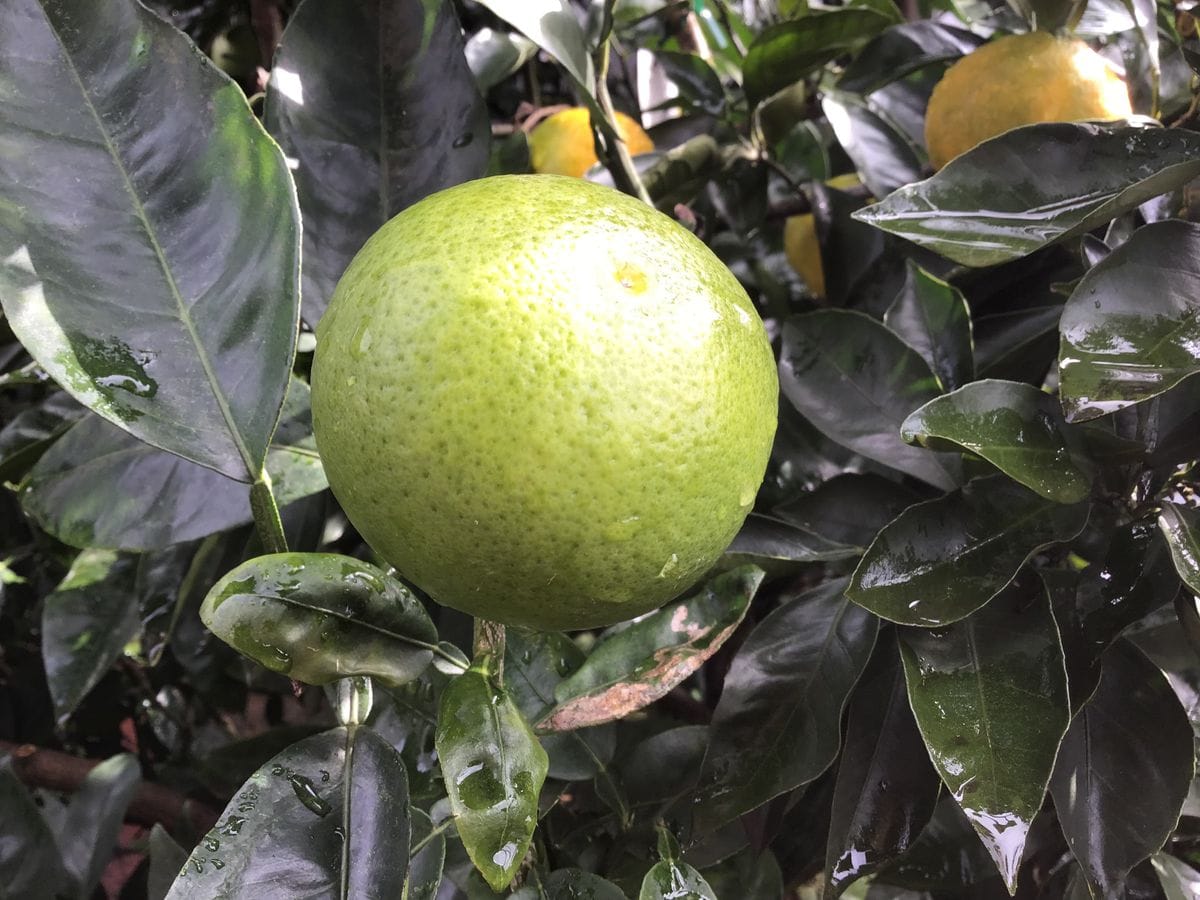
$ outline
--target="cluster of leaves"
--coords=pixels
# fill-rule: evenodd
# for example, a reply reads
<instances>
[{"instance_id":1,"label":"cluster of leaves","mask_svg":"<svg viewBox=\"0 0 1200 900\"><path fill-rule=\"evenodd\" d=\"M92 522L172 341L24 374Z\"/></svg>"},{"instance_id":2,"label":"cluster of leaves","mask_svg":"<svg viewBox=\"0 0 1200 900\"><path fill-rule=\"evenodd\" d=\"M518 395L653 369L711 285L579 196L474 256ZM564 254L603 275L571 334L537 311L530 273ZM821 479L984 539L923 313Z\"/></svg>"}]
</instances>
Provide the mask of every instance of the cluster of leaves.
<instances>
[{"instance_id":1,"label":"cluster of leaves","mask_svg":"<svg viewBox=\"0 0 1200 900\"><path fill-rule=\"evenodd\" d=\"M5 0L0 26L0 542L0 894L17 897L91 897L99 882L125 897L304 896L440 898L774 898L803 891L862 897L1192 897L1200 880L1200 813L1193 784L1200 684L1200 378L1200 132L1195 131L1197 46L1192 8L1142 0L894 3L864 0L822 9L795 2L486 0L305 0L297 4L155 3L186 35L134 0ZM596 635L506 631L435 606L373 560L329 494L311 432L306 379L315 326L346 263L379 224L426 194L476 176L526 170L528 103L589 105L602 162L590 175L646 197L698 231L752 292L778 348L782 389L778 443L754 512L710 579L661 611ZM927 180L922 111L943 69L996 32L1022 27L1071 24L1125 67L1141 123L1029 125L976 147ZM669 88L652 153L630 161L613 140L612 106L635 109L634 63ZM815 214L827 288L818 300L784 261L783 220L806 210ZM864 187L837 191L824 181L852 170ZM78 778L77 757L108 758Z\"/></svg>"}]
</instances>

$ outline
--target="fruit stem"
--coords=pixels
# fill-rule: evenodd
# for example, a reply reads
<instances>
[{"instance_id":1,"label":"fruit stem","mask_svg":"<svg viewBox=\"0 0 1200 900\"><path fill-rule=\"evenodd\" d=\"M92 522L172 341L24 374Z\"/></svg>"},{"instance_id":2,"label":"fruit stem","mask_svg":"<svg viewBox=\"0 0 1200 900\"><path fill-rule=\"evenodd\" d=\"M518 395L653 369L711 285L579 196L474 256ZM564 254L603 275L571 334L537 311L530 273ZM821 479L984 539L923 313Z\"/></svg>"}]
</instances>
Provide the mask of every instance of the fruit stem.
<instances>
[{"instance_id":1,"label":"fruit stem","mask_svg":"<svg viewBox=\"0 0 1200 900\"><path fill-rule=\"evenodd\" d=\"M476 617L474 621L474 655L477 660L485 655L491 655L495 661L495 671L497 682L503 685L503 661L505 650L505 625Z\"/></svg>"},{"instance_id":2,"label":"fruit stem","mask_svg":"<svg viewBox=\"0 0 1200 900\"><path fill-rule=\"evenodd\" d=\"M654 205L632 162L632 158L624 141L620 139L616 126L615 109L606 83L609 65L609 40L602 41L596 51L595 61L596 75L596 99L607 123L604 161L618 188L650 205Z\"/></svg>"},{"instance_id":3,"label":"fruit stem","mask_svg":"<svg viewBox=\"0 0 1200 900\"><path fill-rule=\"evenodd\" d=\"M272 488L270 477L264 466L258 478L251 486L250 495L251 510L260 540L268 553L284 553L289 550L277 503Z\"/></svg>"}]
</instances>

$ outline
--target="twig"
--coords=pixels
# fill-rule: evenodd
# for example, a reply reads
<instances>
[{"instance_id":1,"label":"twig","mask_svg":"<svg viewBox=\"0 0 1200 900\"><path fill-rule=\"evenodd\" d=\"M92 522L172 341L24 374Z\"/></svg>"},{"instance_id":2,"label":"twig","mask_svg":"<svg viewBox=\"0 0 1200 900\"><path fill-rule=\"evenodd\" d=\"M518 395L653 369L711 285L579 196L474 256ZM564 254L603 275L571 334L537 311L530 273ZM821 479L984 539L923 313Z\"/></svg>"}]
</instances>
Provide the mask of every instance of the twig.
<instances>
[{"instance_id":1,"label":"twig","mask_svg":"<svg viewBox=\"0 0 1200 900\"><path fill-rule=\"evenodd\" d=\"M250 0L250 20L252 29L258 41L261 62L266 69L270 70L283 30L283 18L277 0Z\"/></svg>"}]
</instances>

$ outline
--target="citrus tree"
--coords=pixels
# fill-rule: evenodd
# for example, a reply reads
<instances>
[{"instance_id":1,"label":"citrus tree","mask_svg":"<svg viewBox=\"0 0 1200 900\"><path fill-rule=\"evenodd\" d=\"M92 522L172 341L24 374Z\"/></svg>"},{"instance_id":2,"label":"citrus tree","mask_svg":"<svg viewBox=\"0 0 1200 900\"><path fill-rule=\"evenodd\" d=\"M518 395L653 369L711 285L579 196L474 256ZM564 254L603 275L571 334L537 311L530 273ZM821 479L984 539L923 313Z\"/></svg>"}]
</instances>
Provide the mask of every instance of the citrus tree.
<instances>
[{"instance_id":1,"label":"citrus tree","mask_svg":"<svg viewBox=\"0 0 1200 900\"><path fill-rule=\"evenodd\" d=\"M1200 812L1194 779L1200 696L1200 50L1191 0L856 0L826 7L787 0L0 0L0 896L18 898L751 898L1191 898L1200 895Z\"/></svg>"}]
</instances>

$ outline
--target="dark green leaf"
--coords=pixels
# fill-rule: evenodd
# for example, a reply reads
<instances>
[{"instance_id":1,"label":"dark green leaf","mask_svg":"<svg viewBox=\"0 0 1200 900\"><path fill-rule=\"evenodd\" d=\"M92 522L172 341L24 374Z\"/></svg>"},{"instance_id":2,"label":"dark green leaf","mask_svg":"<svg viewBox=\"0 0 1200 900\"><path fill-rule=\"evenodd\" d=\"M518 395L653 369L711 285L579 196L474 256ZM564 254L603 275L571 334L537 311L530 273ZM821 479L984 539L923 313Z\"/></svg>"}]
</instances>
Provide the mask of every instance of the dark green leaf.
<instances>
[{"instance_id":1,"label":"dark green leaf","mask_svg":"<svg viewBox=\"0 0 1200 900\"><path fill-rule=\"evenodd\" d=\"M717 900L715 893L701 874L690 865L680 860L668 861L664 860L655 864L645 876L637 900Z\"/></svg>"},{"instance_id":2,"label":"dark green leaf","mask_svg":"<svg viewBox=\"0 0 1200 900\"><path fill-rule=\"evenodd\" d=\"M67 575L54 591L45 598L42 614L42 650L47 680L57 721L63 723L119 657L126 646L139 632L138 600L134 594L134 561L108 551L84 551L76 559Z\"/></svg>"},{"instance_id":3,"label":"dark green leaf","mask_svg":"<svg viewBox=\"0 0 1200 900\"><path fill-rule=\"evenodd\" d=\"M79 401L141 439L244 482L259 474L283 399L296 340L299 233L295 195L282 154L257 123L239 87L220 73L185 37L140 4L113 0L11 0L0 11L0 79L9 98L0 130L5 151L0 180L0 298L12 329L43 368Z\"/></svg>"},{"instance_id":4,"label":"dark green leaf","mask_svg":"<svg viewBox=\"0 0 1200 900\"><path fill-rule=\"evenodd\" d=\"M928 21L915 21L892 26L872 40L845 69L838 81L839 89L866 95L921 68L940 62L953 60L973 51L983 42L980 37L964 29Z\"/></svg>"},{"instance_id":5,"label":"dark green leaf","mask_svg":"<svg viewBox=\"0 0 1200 900\"><path fill-rule=\"evenodd\" d=\"M486 93L492 87L501 82L515 72L536 54L538 47L522 35L484 27L471 35L466 42L464 49L465 58L480 90Z\"/></svg>"},{"instance_id":6,"label":"dark green leaf","mask_svg":"<svg viewBox=\"0 0 1200 900\"><path fill-rule=\"evenodd\" d=\"M704 868L701 873L717 897L741 900L777 900L785 895L779 863L771 851L759 852L751 847L714 868Z\"/></svg>"},{"instance_id":7,"label":"dark green leaf","mask_svg":"<svg viewBox=\"0 0 1200 900\"><path fill-rule=\"evenodd\" d=\"M1170 549L1172 558L1179 576L1193 593L1200 594L1200 511L1194 507L1167 502L1161 508L1158 523Z\"/></svg>"},{"instance_id":8,"label":"dark green leaf","mask_svg":"<svg viewBox=\"0 0 1200 900\"><path fill-rule=\"evenodd\" d=\"M749 46L743 65L745 91L752 104L758 103L774 93L801 79L848 50L865 42L891 24L893 20L885 14L866 8L849 8L814 14L778 23L763 30Z\"/></svg>"},{"instance_id":9,"label":"dark green leaf","mask_svg":"<svg viewBox=\"0 0 1200 900\"><path fill-rule=\"evenodd\" d=\"M841 560L859 555L860 551L855 548L824 538L805 529L765 515L750 514L724 555L725 562L756 564L772 575L775 569L786 571L812 562Z\"/></svg>"},{"instance_id":10,"label":"dark green leaf","mask_svg":"<svg viewBox=\"0 0 1200 900\"><path fill-rule=\"evenodd\" d=\"M1072 421L1088 420L1160 394L1200 370L1200 225L1171 219L1143 227L1083 277L1062 311L1059 367L1064 410Z\"/></svg>"},{"instance_id":11,"label":"dark green leaf","mask_svg":"<svg viewBox=\"0 0 1200 900\"><path fill-rule=\"evenodd\" d=\"M936 627L958 621L984 605L1011 582L1027 559L1040 549L1074 538L1086 524L1090 506L1085 503L1065 506L1047 501L1002 475L976 479L957 492L908 508L880 533L856 568L847 591L849 598L885 619L908 625Z\"/></svg>"},{"instance_id":12,"label":"dark green leaf","mask_svg":"<svg viewBox=\"0 0 1200 900\"><path fill-rule=\"evenodd\" d=\"M890 634L878 643L872 662L850 701L844 745L835 784L825 869L834 898L841 895L852 882L874 872L901 856L933 816L939 791L939 776L929 763L929 757L912 714L894 635Z\"/></svg>"},{"instance_id":13,"label":"dark green leaf","mask_svg":"<svg viewBox=\"0 0 1200 900\"><path fill-rule=\"evenodd\" d=\"M165 900L173 883L188 859L189 853L174 840L162 825L156 823L151 830L148 841L148 853L149 861L147 877L147 900Z\"/></svg>"},{"instance_id":14,"label":"dark green leaf","mask_svg":"<svg viewBox=\"0 0 1200 900\"><path fill-rule=\"evenodd\" d=\"M820 484L813 490L775 508L774 513L780 518L827 540L852 547L860 554L865 551L880 530L908 507L922 498L903 485L871 473L838 475Z\"/></svg>"},{"instance_id":15,"label":"dark green leaf","mask_svg":"<svg viewBox=\"0 0 1200 900\"><path fill-rule=\"evenodd\" d=\"M959 263L971 266L987 266L1023 257L1043 246L1088 232L1157 195L1171 191L1200 175L1200 134L1178 130L1090 124L1048 123L1015 129L983 143L950 162L932 178L897 190L883 201L856 213L856 218L925 246Z\"/></svg>"},{"instance_id":16,"label":"dark green leaf","mask_svg":"<svg viewBox=\"0 0 1200 900\"><path fill-rule=\"evenodd\" d=\"M225 642L269 669L310 684L326 684L351 675L370 675L393 687L417 678L432 660L438 634L422 604L408 588L379 569L359 560L334 554L288 553L257 557L233 569L210 589L199 612L206 626Z\"/></svg>"},{"instance_id":17,"label":"dark green leaf","mask_svg":"<svg viewBox=\"0 0 1200 900\"><path fill-rule=\"evenodd\" d=\"M65 392L55 392L39 405L28 409L18 414L0 430L0 481L18 481L49 447L70 428L72 424L86 413L86 409Z\"/></svg>"},{"instance_id":18,"label":"dark green leaf","mask_svg":"<svg viewBox=\"0 0 1200 900\"><path fill-rule=\"evenodd\" d=\"M73 896L79 900L88 900L97 886L115 848L128 805L140 783L140 767L136 757L126 753L109 758L91 770L78 791L73 795L58 833L58 842L62 855L62 862Z\"/></svg>"},{"instance_id":19,"label":"dark green leaf","mask_svg":"<svg viewBox=\"0 0 1200 900\"><path fill-rule=\"evenodd\" d=\"M144 554L138 558L134 587L142 630L142 652L151 666L158 665L180 614L181 585L188 572L197 553L198 543L186 543L173 546L165 550Z\"/></svg>"},{"instance_id":20,"label":"dark green leaf","mask_svg":"<svg viewBox=\"0 0 1200 900\"><path fill-rule=\"evenodd\" d=\"M1011 478L1049 500L1066 504L1079 502L1089 496L1091 484L1086 461L1078 451L1079 439L1069 431L1055 397L1030 385L1017 382L986 380L973 382L953 392L934 399L907 417L900 433L905 440L941 450L949 443L986 459Z\"/></svg>"},{"instance_id":21,"label":"dark green leaf","mask_svg":"<svg viewBox=\"0 0 1200 900\"><path fill-rule=\"evenodd\" d=\"M936 379L921 356L882 324L861 313L844 310L824 310L790 318L784 326L780 364L781 387L786 397L821 433L867 457L893 467L945 490L957 486L960 476L957 458L938 454L904 444L899 433L902 422L915 409L940 394Z\"/></svg>"},{"instance_id":22,"label":"dark green leaf","mask_svg":"<svg viewBox=\"0 0 1200 900\"><path fill-rule=\"evenodd\" d=\"M0 757L0 833L0 876L6 896L43 900L54 898L64 874L62 861L53 835L29 791L12 770L6 757Z\"/></svg>"},{"instance_id":23,"label":"dark green leaf","mask_svg":"<svg viewBox=\"0 0 1200 900\"><path fill-rule=\"evenodd\" d=\"M536 886L528 885L511 895L511 900L626 900L625 894L613 883L593 873L576 868L554 870Z\"/></svg>"},{"instance_id":24,"label":"dark green leaf","mask_svg":"<svg viewBox=\"0 0 1200 900\"><path fill-rule=\"evenodd\" d=\"M216 533L251 521L248 487L217 472L148 445L95 416L87 416L76 424L44 454L29 474L22 496L23 505L43 528L67 544L83 547L153 550ZM266 463L277 502L282 506L328 487L312 436L307 384L294 379L284 405L284 418L271 443Z\"/></svg>"},{"instance_id":25,"label":"dark green leaf","mask_svg":"<svg viewBox=\"0 0 1200 900\"><path fill-rule=\"evenodd\" d=\"M505 687L527 721L536 722L553 709L555 688L583 665L587 655L569 638L560 632L537 632L511 627L507 631L505 651ZM585 780L598 777L609 778L607 767L615 752L616 735L611 725L565 733L541 735L540 740L549 757L548 777L566 780Z\"/></svg>"},{"instance_id":26,"label":"dark green leaf","mask_svg":"<svg viewBox=\"0 0 1200 900\"><path fill-rule=\"evenodd\" d=\"M789 599L758 624L734 658L713 718L711 735L698 790L697 821L717 826L819 776L835 760L840 744L840 723L843 706L870 656L878 629L877 619L844 599L845 580L836 580Z\"/></svg>"},{"instance_id":27,"label":"dark green leaf","mask_svg":"<svg viewBox=\"0 0 1200 900\"><path fill-rule=\"evenodd\" d=\"M682 96L688 99L701 110L712 115L720 115L727 99L719 76L703 58L695 54L666 51L656 51L655 57L663 69L668 79L678 87Z\"/></svg>"},{"instance_id":28,"label":"dark green leaf","mask_svg":"<svg viewBox=\"0 0 1200 900\"><path fill-rule=\"evenodd\" d=\"M1153 854L1152 862L1163 888L1166 900L1193 900L1200 891L1200 872L1175 857L1163 852Z\"/></svg>"},{"instance_id":29,"label":"dark green leaf","mask_svg":"<svg viewBox=\"0 0 1200 900\"><path fill-rule=\"evenodd\" d=\"M1009 6L1026 20L1030 27L1050 32L1074 28L1087 6L1087 0L1008 0Z\"/></svg>"},{"instance_id":30,"label":"dark green leaf","mask_svg":"<svg viewBox=\"0 0 1200 900\"><path fill-rule=\"evenodd\" d=\"M547 773L548 758L529 725L509 696L495 685L494 660L486 657L476 661L468 672L454 679L443 694L436 736L436 747L458 834L475 867L497 893L507 887L522 864L537 823L539 794Z\"/></svg>"},{"instance_id":31,"label":"dark green leaf","mask_svg":"<svg viewBox=\"0 0 1200 900\"><path fill-rule=\"evenodd\" d=\"M863 181L874 196L884 196L896 189L919 179L924 165L923 155L882 110L868 99L837 91L829 91L822 94L821 106L841 147L853 162Z\"/></svg>"},{"instance_id":32,"label":"dark green leaf","mask_svg":"<svg viewBox=\"0 0 1200 900\"><path fill-rule=\"evenodd\" d=\"M1074 719L1061 748L1050 787L1062 829L1091 886L1104 897L1118 892L1129 870L1163 845L1176 823L1194 773L1193 734L1185 712L1164 676L1139 650L1124 640L1110 648L1103 658L1099 688Z\"/></svg>"},{"instance_id":33,"label":"dark green leaf","mask_svg":"<svg viewBox=\"0 0 1200 900\"><path fill-rule=\"evenodd\" d=\"M401 210L433 192L483 175L488 164L490 131L486 109L464 57L462 33L450 4L439 0L345 0L335 3L313 0L300 4L289 20L274 62L265 108L266 125L291 161L303 218L303 312L314 326L324 311L345 268L370 235Z\"/></svg>"},{"instance_id":34,"label":"dark green leaf","mask_svg":"<svg viewBox=\"0 0 1200 900\"><path fill-rule=\"evenodd\" d=\"M877 876L874 886L879 892L869 894L870 900L895 900L889 891L897 891L896 885L915 890L936 892L965 893L964 887L974 888L989 879L996 879L996 868L989 854L960 807L953 798L943 795L930 822L921 832L907 853ZM931 894L920 894L918 900L930 900Z\"/></svg>"},{"instance_id":35,"label":"dark green leaf","mask_svg":"<svg viewBox=\"0 0 1200 900\"><path fill-rule=\"evenodd\" d=\"M679 602L673 602L604 638L580 668L555 688L556 707L536 723L541 731L567 731L619 719L658 700L700 668L738 627L762 581L763 571L752 566L745 566L717 576L698 593Z\"/></svg>"},{"instance_id":36,"label":"dark green leaf","mask_svg":"<svg viewBox=\"0 0 1200 900\"><path fill-rule=\"evenodd\" d=\"M481 4L522 32L541 48L557 59L581 87L590 94L595 90L595 79L592 61L585 36L573 12L564 0L480 0Z\"/></svg>"},{"instance_id":37,"label":"dark green leaf","mask_svg":"<svg viewBox=\"0 0 1200 900\"><path fill-rule=\"evenodd\" d=\"M653 806L684 794L693 787L699 774L708 738L708 726L691 725L672 728L649 737L639 743L620 761L622 781L630 799L635 804Z\"/></svg>"},{"instance_id":38,"label":"dark green leaf","mask_svg":"<svg viewBox=\"0 0 1200 900\"><path fill-rule=\"evenodd\" d=\"M974 322L976 370L979 377L1026 381L1040 386L1056 355L1058 343L1058 325L1062 309L1062 305L1049 305L979 317Z\"/></svg>"},{"instance_id":39,"label":"dark green leaf","mask_svg":"<svg viewBox=\"0 0 1200 900\"><path fill-rule=\"evenodd\" d=\"M1058 748L1071 718L1062 646L1046 592L1035 578L1028 584L1017 583L969 618L941 630L904 629L901 634L901 649L911 706L932 760L948 789L967 815L989 851L1011 893L1015 891L1017 873L1031 822L1041 807Z\"/></svg>"},{"instance_id":40,"label":"dark green leaf","mask_svg":"<svg viewBox=\"0 0 1200 900\"><path fill-rule=\"evenodd\" d=\"M324 897L352 900L362 897L399 897L409 865L410 817L407 775L401 758L391 746L367 727L338 727L298 742L258 769L229 802L218 821L195 848L168 895L168 900L240 896L248 885L269 885L271 895L282 897Z\"/></svg>"},{"instance_id":41,"label":"dark green leaf","mask_svg":"<svg viewBox=\"0 0 1200 900\"><path fill-rule=\"evenodd\" d=\"M411 848L408 873L404 889L403 900L435 900L442 880L446 853L446 838L443 832L434 833L431 819L425 812L414 808L412 814Z\"/></svg>"},{"instance_id":42,"label":"dark green leaf","mask_svg":"<svg viewBox=\"0 0 1200 900\"><path fill-rule=\"evenodd\" d=\"M884 324L918 352L926 361L944 389L949 391L962 387L974 379L973 341L970 312L965 299L958 289L927 272L909 259L904 287L884 315Z\"/></svg>"}]
</instances>

